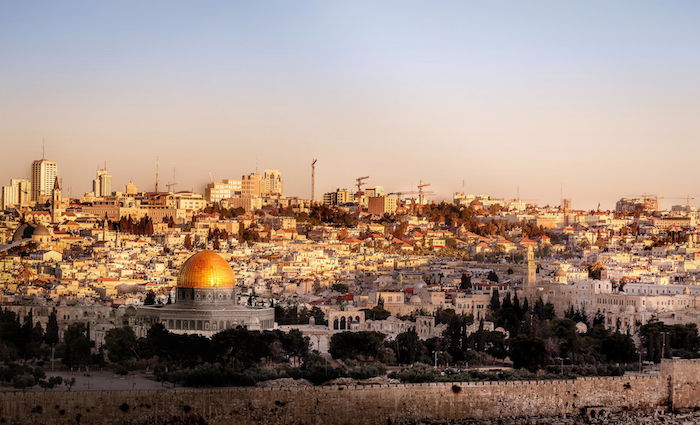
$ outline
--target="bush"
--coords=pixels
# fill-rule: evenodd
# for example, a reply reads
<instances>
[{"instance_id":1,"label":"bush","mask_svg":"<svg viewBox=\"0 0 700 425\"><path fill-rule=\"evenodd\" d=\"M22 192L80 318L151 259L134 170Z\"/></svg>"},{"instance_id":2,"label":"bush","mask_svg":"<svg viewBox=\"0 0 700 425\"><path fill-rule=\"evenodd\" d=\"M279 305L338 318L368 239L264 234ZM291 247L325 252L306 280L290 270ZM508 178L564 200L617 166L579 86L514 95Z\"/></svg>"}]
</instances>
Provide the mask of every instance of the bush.
<instances>
[{"instance_id":1,"label":"bush","mask_svg":"<svg viewBox=\"0 0 700 425\"><path fill-rule=\"evenodd\" d=\"M36 383L34 376L24 373L26 374L22 374L14 376L12 380L12 386L15 388L22 389L31 387L35 385Z\"/></svg>"},{"instance_id":2,"label":"bush","mask_svg":"<svg viewBox=\"0 0 700 425\"><path fill-rule=\"evenodd\" d=\"M416 363L411 367L402 369L398 372L391 373L388 377L398 379L404 382L415 383L430 382L434 382L438 376L437 371L432 367L426 364L420 363Z\"/></svg>"},{"instance_id":3,"label":"bush","mask_svg":"<svg viewBox=\"0 0 700 425\"><path fill-rule=\"evenodd\" d=\"M384 375L386 372L386 368L384 364L380 363L373 363L371 364L363 365L352 368L348 370L348 376L354 379L366 379L378 376Z\"/></svg>"},{"instance_id":4,"label":"bush","mask_svg":"<svg viewBox=\"0 0 700 425\"><path fill-rule=\"evenodd\" d=\"M277 379L287 375L279 374L276 370L267 368L255 368L239 372L219 364L206 363L190 368L177 369L167 372L165 365L158 365L154 371L157 380L173 382L183 386L194 387L249 386L255 385L258 382Z\"/></svg>"}]
</instances>

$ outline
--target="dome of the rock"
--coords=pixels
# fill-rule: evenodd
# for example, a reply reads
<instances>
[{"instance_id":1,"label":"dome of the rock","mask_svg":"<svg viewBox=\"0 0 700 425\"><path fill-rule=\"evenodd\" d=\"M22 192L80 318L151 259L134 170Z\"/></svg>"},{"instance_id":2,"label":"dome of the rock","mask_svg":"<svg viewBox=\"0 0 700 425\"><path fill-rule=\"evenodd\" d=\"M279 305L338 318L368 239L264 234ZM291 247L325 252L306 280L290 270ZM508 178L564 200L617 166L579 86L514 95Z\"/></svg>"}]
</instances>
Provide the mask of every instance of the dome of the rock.
<instances>
[{"instance_id":1,"label":"dome of the rock","mask_svg":"<svg viewBox=\"0 0 700 425\"><path fill-rule=\"evenodd\" d=\"M228 263L219 255L213 251L209 250L205 250L197 253L190 257L182 266L177 281L178 288L193 288L212 289L216 288L229 289L234 288L236 281L234 272Z\"/></svg>"}]
</instances>

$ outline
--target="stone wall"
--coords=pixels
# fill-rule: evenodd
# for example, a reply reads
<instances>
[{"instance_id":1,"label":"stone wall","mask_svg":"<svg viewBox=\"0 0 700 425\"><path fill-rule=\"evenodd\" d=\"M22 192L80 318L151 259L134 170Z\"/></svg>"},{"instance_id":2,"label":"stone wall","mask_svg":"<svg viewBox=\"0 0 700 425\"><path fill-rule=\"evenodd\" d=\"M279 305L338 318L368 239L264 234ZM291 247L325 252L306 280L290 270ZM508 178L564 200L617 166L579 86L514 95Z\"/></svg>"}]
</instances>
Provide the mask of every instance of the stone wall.
<instances>
[{"instance_id":1,"label":"stone wall","mask_svg":"<svg viewBox=\"0 0 700 425\"><path fill-rule=\"evenodd\" d=\"M661 375L671 377L668 382L669 388L669 403L673 409L695 408L700 406L700 360L679 360L666 361L662 362Z\"/></svg>"},{"instance_id":2,"label":"stone wall","mask_svg":"<svg viewBox=\"0 0 700 425\"><path fill-rule=\"evenodd\" d=\"M463 418L505 418L518 416L576 414L590 407L650 411L673 402L674 409L700 406L700 375L700 361L674 361L663 364L662 373L655 375L616 377L580 378L575 380L468 383L449 383L283 388L182 389L145 391L27 392L6 392L0 394L0 423L53 425L78 423L102 425L121 424L158 424L176 416L199 415L212 425L237 424L246 425L261 424L284 425L316 424L339 425L349 424L376 425L424 419L441 420Z\"/></svg>"}]
</instances>

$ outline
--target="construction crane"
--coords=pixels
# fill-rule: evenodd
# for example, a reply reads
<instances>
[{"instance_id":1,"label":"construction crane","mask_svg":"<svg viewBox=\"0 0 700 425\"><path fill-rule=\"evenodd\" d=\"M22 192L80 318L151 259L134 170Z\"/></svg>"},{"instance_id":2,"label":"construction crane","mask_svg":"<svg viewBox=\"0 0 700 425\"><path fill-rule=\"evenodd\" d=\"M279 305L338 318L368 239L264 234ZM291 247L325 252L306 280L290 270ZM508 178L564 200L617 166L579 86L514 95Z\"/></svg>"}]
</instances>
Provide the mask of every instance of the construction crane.
<instances>
[{"instance_id":1,"label":"construction crane","mask_svg":"<svg viewBox=\"0 0 700 425\"><path fill-rule=\"evenodd\" d=\"M361 177L358 177L356 180L357 191L356 196L358 200L362 200L361 199L363 193L362 190L362 186L364 186L365 185L364 180L368 180L369 176L365 176Z\"/></svg>"},{"instance_id":2,"label":"construction crane","mask_svg":"<svg viewBox=\"0 0 700 425\"><path fill-rule=\"evenodd\" d=\"M427 183L422 183L422 180L418 186L417 185L418 191L418 203L422 205L423 203L424 205L424 199L425 193L423 189L425 187L431 186L431 184Z\"/></svg>"},{"instance_id":3,"label":"construction crane","mask_svg":"<svg viewBox=\"0 0 700 425\"><path fill-rule=\"evenodd\" d=\"M177 183L175 181L175 168L173 168L173 181L170 183L166 183L166 187L168 192L170 192L174 193L174 189Z\"/></svg>"},{"instance_id":4,"label":"construction crane","mask_svg":"<svg viewBox=\"0 0 700 425\"><path fill-rule=\"evenodd\" d=\"M317 159L313 159L311 165L311 203L313 204L315 201L315 171L316 167Z\"/></svg>"},{"instance_id":5,"label":"construction crane","mask_svg":"<svg viewBox=\"0 0 700 425\"><path fill-rule=\"evenodd\" d=\"M690 207L690 202L691 200L695 200L696 198L689 195L687 195L683 197L659 197L656 199L663 199L680 200L678 199L684 200L686 201L685 205L686 207Z\"/></svg>"}]
</instances>

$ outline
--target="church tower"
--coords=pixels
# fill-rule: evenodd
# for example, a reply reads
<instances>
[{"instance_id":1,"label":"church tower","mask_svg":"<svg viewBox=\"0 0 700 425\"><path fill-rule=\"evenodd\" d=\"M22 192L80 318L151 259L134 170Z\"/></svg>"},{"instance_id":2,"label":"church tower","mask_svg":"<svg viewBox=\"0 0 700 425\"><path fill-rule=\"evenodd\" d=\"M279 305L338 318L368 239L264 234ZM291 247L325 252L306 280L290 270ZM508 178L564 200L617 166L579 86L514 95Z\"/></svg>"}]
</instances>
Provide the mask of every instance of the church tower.
<instances>
[{"instance_id":1,"label":"church tower","mask_svg":"<svg viewBox=\"0 0 700 425\"><path fill-rule=\"evenodd\" d=\"M536 277L537 266L535 262L534 253L532 247L528 247L527 252L527 258L526 275L524 285L527 289L532 289L536 286L537 276Z\"/></svg>"},{"instance_id":2,"label":"church tower","mask_svg":"<svg viewBox=\"0 0 700 425\"><path fill-rule=\"evenodd\" d=\"M62 214L61 203L61 191L58 176L54 180L54 185L52 190L51 211L51 217L53 223L59 223Z\"/></svg>"}]
</instances>

